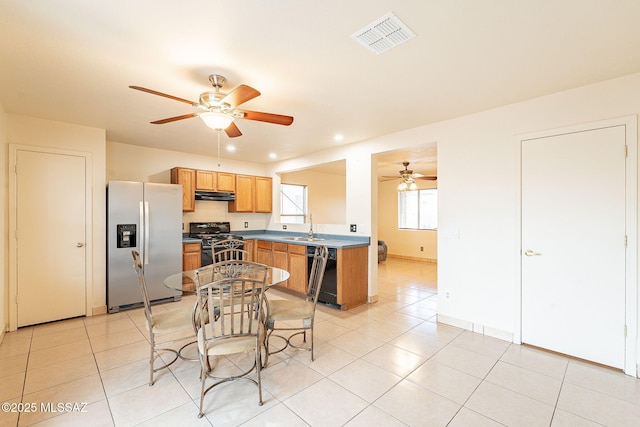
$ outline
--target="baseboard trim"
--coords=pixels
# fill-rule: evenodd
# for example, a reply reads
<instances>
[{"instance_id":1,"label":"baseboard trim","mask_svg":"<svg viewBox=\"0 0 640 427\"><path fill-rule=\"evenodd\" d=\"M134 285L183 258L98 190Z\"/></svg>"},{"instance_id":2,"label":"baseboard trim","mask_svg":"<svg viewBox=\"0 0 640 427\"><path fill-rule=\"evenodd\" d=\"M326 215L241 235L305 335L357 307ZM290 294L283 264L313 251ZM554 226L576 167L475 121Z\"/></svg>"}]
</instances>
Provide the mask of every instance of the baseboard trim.
<instances>
[{"instance_id":1,"label":"baseboard trim","mask_svg":"<svg viewBox=\"0 0 640 427\"><path fill-rule=\"evenodd\" d=\"M437 264L437 259L425 258L401 255L391 254L386 255L390 258L400 259L407 260L424 262L429 263Z\"/></svg>"},{"instance_id":2,"label":"baseboard trim","mask_svg":"<svg viewBox=\"0 0 640 427\"><path fill-rule=\"evenodd\" d=\"M104 306L94 307L93 307L91 316L92 315L93 316L105 314L107 313L107 307L105 304Z\"/></svg>"},{"instance_id":3,"label":"baseboard trim","mask_svg":"<svg viewBox=\"0 0 640 427\"><path fill-rule=\"evenodd\" d=\"M440 314L437 314L437 322L482 334L483 335L509 342L513 342L514 336L512 332L505 331L490 327L480 324Z\"/></svg>"}]
</instances>

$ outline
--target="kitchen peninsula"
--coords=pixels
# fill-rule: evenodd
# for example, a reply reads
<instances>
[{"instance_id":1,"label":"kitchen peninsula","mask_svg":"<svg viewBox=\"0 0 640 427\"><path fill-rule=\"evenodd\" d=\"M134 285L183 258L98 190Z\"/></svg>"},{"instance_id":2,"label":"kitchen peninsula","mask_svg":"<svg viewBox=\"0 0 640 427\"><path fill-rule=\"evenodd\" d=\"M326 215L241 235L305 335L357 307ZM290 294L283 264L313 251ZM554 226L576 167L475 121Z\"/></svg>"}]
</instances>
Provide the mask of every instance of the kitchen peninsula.
<instances>
[{"instance_id":1,"label":"kitchen peninsula","mask_svg":"<svg viewBox=\"0 0 640 427\"><path fill-rule=\"evenodd\" d=\"M290 272L291 278L286 282L278 286L300 295L304 294L308 276L308 266L309 254L313 252L315 246L326 245L330 251L322 287L323 291L319 300L345 310L367 303L368 295L368 247L370 243L369 237L356 237L336 235L317 235L311 241L304 233L270 231L235 232L242 235L245 240L255 240L253 257L259 262L285 269Z\"/></svg>"}]
</instances>

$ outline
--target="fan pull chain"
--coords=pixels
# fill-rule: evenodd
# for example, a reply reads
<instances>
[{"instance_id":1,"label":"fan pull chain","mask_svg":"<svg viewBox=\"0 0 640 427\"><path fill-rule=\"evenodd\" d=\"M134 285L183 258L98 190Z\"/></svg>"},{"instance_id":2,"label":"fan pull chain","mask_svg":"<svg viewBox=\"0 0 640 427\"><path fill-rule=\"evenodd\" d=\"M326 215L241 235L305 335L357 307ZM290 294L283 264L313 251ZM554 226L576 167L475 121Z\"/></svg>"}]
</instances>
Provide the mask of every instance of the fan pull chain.
<instances>
[{"instance_id":1,"label":"fan pull chain","mask_svg":"<svg viewBox=\"0 0 640 427\"><path fill-rule=\"evenodd\" d=\"M220 130L217 130L217 160L218 164L216 165L219 167L221 166L220 161Z\"/></svg>"}]
</instances>

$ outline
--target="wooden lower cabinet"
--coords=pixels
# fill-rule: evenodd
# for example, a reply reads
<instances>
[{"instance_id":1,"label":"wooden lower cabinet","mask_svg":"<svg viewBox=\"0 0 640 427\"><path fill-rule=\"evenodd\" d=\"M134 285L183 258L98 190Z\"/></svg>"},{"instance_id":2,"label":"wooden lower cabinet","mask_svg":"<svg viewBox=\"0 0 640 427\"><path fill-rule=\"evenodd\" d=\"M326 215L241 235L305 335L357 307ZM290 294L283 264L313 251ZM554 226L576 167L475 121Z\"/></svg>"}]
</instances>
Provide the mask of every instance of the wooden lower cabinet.
<instances>
[{"instance_id":1,"label":"wooden lower cabinet","mask_svg":"<svg viewBox=\"0 0 640 427\"><path fill-rule=\"evenodd\" d=\"M274 265L273 264L272 249L272 242L268 241L259 240L257 241L256 258L256 262L270 266Z\"/></svg>"},{"instance_id":2,"label":"wooden lower cabinet","mask_svg":"<svg viewBox=\"0 0 640 427\"><path fill-rule=\"evenodd\" d=\"M288 254L287 250L288 244L279 242L272 242L272 266L274 267L283 269L288 271ZM278 285L281 287L288 287L289 280L288 280Z\"/></svg>"},{"instance_id":3,"label":"wooden lower cabinet","mask_svg":"<svg viewBox=\"0 0 640 427\"><path fill-rule=\"evenodd\" d=\"M343 311L367 303L368 297L368 246L349 248L341 248L336 250L337 303ZM289 244L281 242L276 242L257 240L257 262L284 269L290 273L290 279L277 287L293 291L302 297L306 292L309 272L308 267L307 246L300 244Z\"/></svg>"},{"instance_id":4,"label":"wooden lower cabinet","mask_svg":"<svg viewBox=\"0 0 640 427\"><path fill-rule=\"evenodd\" d=\"M288 283L288 288L294 291L304 294L306 293L308 279L307 264L307 247L303 245L288 244L288 269L290 276Z\"/></svg>"},{"instance_id":5,"label":"wooden lower cabinet","mask_svg":"<svg viewBox=\"0 0 640 427\"><path fill-rule=\"evenodd\" d=\"M201 243L183 243L183 252L182 257L183 271L187 271L196 269L201 267Z\"/></svg>"},{"instance_id":6,"label":"wooden lower cabinet","mask_svg":"<svg viewBox=\"0 0 640 427\"><path fill-rule=\"evenodd\" d=\"M201 267L201 242L193 243L183 243L182 264L183 271L194 270ZM183 289L195 289L195 286L193 282L185 277L183 277Z\"/></svg>"},{"instance_id":7,"label":"wooden lower cabinet","mask_svg":"<svg viewBox=\"0 0 640 427\"><path fill-rule=\"evenodd\" d=\"M346 248L337 249L337 301L342 310L348 310L354 307L367 303L368 297L368 246L361 246L363 247Z\"/></svg>"}]
</instances>

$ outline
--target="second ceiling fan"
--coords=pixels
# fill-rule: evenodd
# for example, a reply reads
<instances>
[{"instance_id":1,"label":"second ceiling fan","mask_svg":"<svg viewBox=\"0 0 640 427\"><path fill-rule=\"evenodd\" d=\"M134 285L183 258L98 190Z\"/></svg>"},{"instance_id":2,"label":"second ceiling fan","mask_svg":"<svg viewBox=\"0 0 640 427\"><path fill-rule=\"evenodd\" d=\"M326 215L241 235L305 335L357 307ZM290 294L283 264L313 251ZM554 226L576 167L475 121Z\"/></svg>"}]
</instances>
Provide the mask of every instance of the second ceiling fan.
<instances>
[{"instance_id":1,"label":"second ceiling fan","mask_svg":"<svg viewBox=\"0 0 640 427\"><path fill-rule=\"evenodd\" d=\"M238 106L260 95L259 91L249 86L242 84L226 94L219 91L226 80L223 76L213 74L208 77L215 90L202 93L199 98L199 102L195 102L139 86L129 86L130 88L181 102L186 103L201 110L193 113L152 121L151 124L163 124L195 117L200 117L208 127L219 131L223 130L231 138L243 135L233 121L237 119L252 120L288 126L293 123L294 117L284 115L237 109Z\"/></svg>"},{"instance_id":2,"label":"second ceiling fan","mask_svg":"<svg viewBox=\"0 0 640 427\"><path fill-rule=\"evenodd\" d=\"M432 181L437 180L437 176L430 176L424 175L420 173L414 173L414 171L408 169L409 163L406 161L401 164L404 166L404 170L397 171L399 175L389 176L382 176L383 180L397 179L401 179L406 182L408 181L423 180L430 180Z\"/></svg>"}]
</instances>

